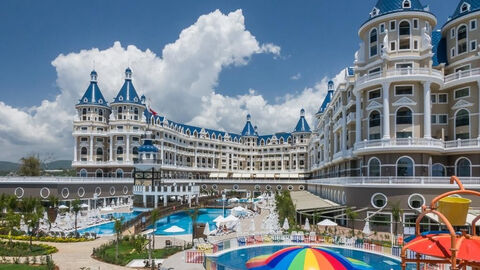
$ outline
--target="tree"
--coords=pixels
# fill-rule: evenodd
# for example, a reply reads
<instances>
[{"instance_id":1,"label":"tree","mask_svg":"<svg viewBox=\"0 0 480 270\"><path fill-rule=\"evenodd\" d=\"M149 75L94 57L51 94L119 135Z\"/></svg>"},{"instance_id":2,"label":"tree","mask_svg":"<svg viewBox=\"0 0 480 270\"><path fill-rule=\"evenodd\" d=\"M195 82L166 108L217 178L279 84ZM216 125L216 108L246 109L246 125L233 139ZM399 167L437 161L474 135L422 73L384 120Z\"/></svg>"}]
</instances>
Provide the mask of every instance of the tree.
<instances>
[{"instance_id":1,"label":"tree","mask_svg":"<svg viewBox=\"0 0 480 270\"><path fill-rule=\"evenodd\" d=\"M41 172L41 168L40 161L38 158L33 155L30 156L21 158L20 160L21 164L19 170L19 175L24 176L40 176Z\"/></svg>"},{"instance_id":2,"label":"tree","mask_svg":"<svg viewBox=\"0 0 480 270\"><path fill-rule=\"evenodd\" d=\"M199 211L196 207L195 209L191 209L191 210L187 212L192 221L192 245L193 247L193 243L195 231L195 226L199 215Z\"/></svg>"},{"instance_id":3,"label":"tree","mask_svg":"<svg viewBox=\"0 0 480 270\"><path fill-rule=\"evenodd\" d=\"M52 195L48 197L49 203L49 207L47 213L48 213L49 231L51 228L52 223L54 223L57 217L58 211L58 207L59 201L58 197Z\"/></svg>"},{"instance_id":4,"label":"tree","mask_svg":"<svg viewBox=\"0 0 480 270\"><path fill-rule=\"evenodd\" d=\"M75 237L77 237L77 222L78 214L81 209L80 203L81 205L81 203L79 199L75 199L72 203L71 206L71 210L73 211L75 218Z\"/></svg>"},{"instance_id":5,"label":"tree","mask_svg":"<svg viewBox=\"0 0 480 270\"><path fill-rule=\"evenodd\" d=\"M396 236L398 233L398 224L401 220L401 217L403 213L403 211L400 206L400 202L398 200L396 203L392 203L391 206L391 208L392 218L394 222L394 232Z\"/></svg>"},{"instance_id":6,"label":"tree","mask_svg":"<svg viewBox=\"0 0 480 270\"><path fill-rule=\"evenodd\" d=\"M356 212L352 209L353 208L347 207L345 211L345 213L349 222L350 222L352 231L352 236L354 236L354 223L356 219L358 216L358 212Z\"/></svg>"},{"instance_id":7,"label":"tree","mask_svg":"<svg viewBox=\"0 0 480 270\"><path fill-rule=\"evenodd\" d=\"M44 211L43 207L40 201L36 198L30 197L22 200L20 208L23 215L24 222L27 226L28 234L30 237L30 249L32 249L32 240L34 232L38 229L39 222L43 215Z\"/></svg>"},{"instance_id":8,"label":"tree","mask_svg":"<svg viewBox=\"0 0 480 270\"><path fill-rule=\"evenodd\" d=\"M157 228L156 226L156 222L159 218L159 210L157 209L153 209L150 216L150 222L152 226L153 230L153 235L155 235L155 232ZM155 237L153 237L152 248L154 251L155 249Z\"/></svg>"},{"instance_id":9,"label":"tree","mask_svg":"<svg viewBox=\"0 0 480 270\"><path fill-rule=\"evenodd\" d=\"M116 236L116 249L115 260L118 261L119 249L120 234L122 233L122 220L120 219L115 219L114 226L114 228Z\"/></svg>"}]
</instances>

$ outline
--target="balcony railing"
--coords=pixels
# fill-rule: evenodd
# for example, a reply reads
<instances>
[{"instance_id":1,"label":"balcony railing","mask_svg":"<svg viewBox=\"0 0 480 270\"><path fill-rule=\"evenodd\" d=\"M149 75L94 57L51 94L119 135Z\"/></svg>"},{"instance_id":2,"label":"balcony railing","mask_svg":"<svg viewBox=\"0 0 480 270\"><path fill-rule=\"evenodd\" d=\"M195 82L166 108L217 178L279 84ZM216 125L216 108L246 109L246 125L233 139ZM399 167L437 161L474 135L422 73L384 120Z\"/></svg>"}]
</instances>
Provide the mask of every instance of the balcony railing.
<instances>
[{"instance_id":1,"label":"balcony railing","mask_svg":"<svg viewBox=\"0 0 480 270\"><path fill-rule=\"evenodd\" d=\"M355 112L350 112L347 117L347 124L351 123L352 121L354 122L356 121L356 117Z\"/></svg>"},{"instance_id":2,"label":"balcony railing","mask_svg":"<svg viewBox=\"0 0 480 270\"><path fill-rule=\"evenodd\" d=\"M389 184L414 185L424 184L439 185L445 184L449 186L450 182L450 177L397 177L381 176L379 177L350 177L328 178L310 180L306 181L310 184L339 185L366 185ZM462 177L462 183L465 185L480 185L480 177Z\"/></svg>"},{"instance_id":3,"label":"balcony railing","mask_svg":"<svg viewBox=\"0 0 480 270\"><path fill-rule=\"evenodd\" d=\"M464 78L473 77L471 76L476 76L480 75L480 68L474 68L476 69L464 70L466 71L461 71L445 76L445 83L451 82L457 80Z\"/></svg>"},{"instance_id":4,"label":"balcony railing","mask_svg":"<svg viewBox=\"0 0 480 270\"><path fill-rule=\"evenodd\" d=\"M403 76L429 75L434 76L439 78L443 78L442 72L434 69L424 68L398 68L394 69L390 69L385 72L385 77L383 72L376 72L367 74L357 79L356 84L362 84L375 79L390 77Z\"/></svg>"},{"instance_id":5,"label":"balcony railing","mask_svg":"<svg viewBox=\"0 0 480 270\"><path fill-rule=\"evenodd\" d=\"M442 150L449 150L459 148L480 148L480 139L468 139L462 140L460 139L452 141L443 141L438 139L414 138L396 138L398 139L381 140L366 140L361 142L355 143L355 150L370 148L376 148L399 147L408 146L431 147L438 148Z\"/></svg>"}]
</instances>

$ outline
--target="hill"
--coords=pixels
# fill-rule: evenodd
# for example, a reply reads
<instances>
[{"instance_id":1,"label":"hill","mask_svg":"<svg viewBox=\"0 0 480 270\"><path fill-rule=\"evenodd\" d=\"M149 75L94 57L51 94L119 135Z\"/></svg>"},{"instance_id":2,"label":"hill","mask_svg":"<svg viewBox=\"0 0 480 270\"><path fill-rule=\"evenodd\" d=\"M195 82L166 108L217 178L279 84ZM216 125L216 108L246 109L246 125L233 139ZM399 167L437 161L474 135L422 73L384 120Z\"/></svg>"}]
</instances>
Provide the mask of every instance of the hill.
<instances>
[{"instance_id":1,"label":"hill","mask_svg":"<svg viewBox=\"0 0 480 270\"><path fill-rule=\"evenodd\" d=\"M47 168L50 170L67 170L71 169L71 165L72 161L70 160L59 160L48 163L46 167L45 164L41 164L43 169ZM5 172L17 171L20 165L19 163L10 162L6 161L0 161L0 171Z\"/></svg>"}]
</instances>

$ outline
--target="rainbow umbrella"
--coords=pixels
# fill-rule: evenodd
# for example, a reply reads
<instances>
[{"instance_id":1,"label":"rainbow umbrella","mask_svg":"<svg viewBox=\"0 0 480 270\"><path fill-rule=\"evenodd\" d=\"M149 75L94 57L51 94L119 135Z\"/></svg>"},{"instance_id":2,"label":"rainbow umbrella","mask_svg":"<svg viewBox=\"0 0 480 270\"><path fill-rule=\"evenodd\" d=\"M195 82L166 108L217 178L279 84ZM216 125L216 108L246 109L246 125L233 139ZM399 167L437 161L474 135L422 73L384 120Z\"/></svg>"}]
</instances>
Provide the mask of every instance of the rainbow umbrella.
<instances>
[{"instance_id":1,"label":"rainbow umbrella","mask_svg":"<svg viewBox=\"0 0 480 270\"><path fill-rule=\"evenodd\" d=\"M364 262L353 259L347 258L333 251L324 248L305 246L293 246L282 249L270 255L264 255L253 258L246 262L246 267L251 270L333 270L361 270L374 269Z\"/></svg>"}]
</instances>

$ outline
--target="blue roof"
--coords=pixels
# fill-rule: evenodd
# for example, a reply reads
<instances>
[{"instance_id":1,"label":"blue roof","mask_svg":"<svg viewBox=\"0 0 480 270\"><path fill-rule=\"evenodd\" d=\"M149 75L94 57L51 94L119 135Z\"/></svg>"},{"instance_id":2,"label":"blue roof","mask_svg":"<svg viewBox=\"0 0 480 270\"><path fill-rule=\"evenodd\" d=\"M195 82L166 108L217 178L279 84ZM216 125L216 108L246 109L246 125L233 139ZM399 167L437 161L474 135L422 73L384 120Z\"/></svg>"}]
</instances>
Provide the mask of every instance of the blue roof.
<instances>
[{"instance_id":1,"label":"blue roof","mask_svg":"<svg viewBox=\"0 0 480 270\"><path fill-rule=\"evenodd\" d=\"M324 100L317 113L318 114L319 114L323 113L326 109L329 103L330 103L333 96L333 90L328 90L327 94L324 99Z\"/></svg>"},{"instance_id":2,"label":"blue roof","mask_svg":"<svg viewBox=\"0 0 480 270\"><path fill-rule=\"evenodd\" d=\"M294 133L307 132L311 132L310 128L304 116L305 110L303 109L301 109L301 115L294 130Z\"/></svg>"},{"instance_id":3,"label":"blue roof","mask_svg":"<svg viewBox=\"0 0 480 270\"><path fill-rule=\"evenodd\" d=\"M449 19L449 21L447 21L447 23L453 20L471 13L476 11L480 10L480 0L461 0L457 6L453 14ZM463 4L466 4L468 9L467 11L462 12L462 8Z\"/></svg>"},{"instance_id":4,"label":"blue roof","mask_svg":"<svg viewBox=\"0 0 480 270\"><path fill-rule=\"evenodd\" d=\"M289 137L291 137L291 133L285 132L274 133L276 134L265 135L259 136L257 141L257 145L260 145L262 140L266 143L268 139L272 140L273 136L275 136L277 140L283 139L284 142L287 142Z\"/></svg>"},{"instance_id":5,"label":"blue roof","mask_svg":"<svg viewBox=\"0 0 480 270\"><path fill-rule=\"evenodd\" d=\"M418 11L427 12L425 6L423 6L419 0L409 0L410 2L410 6L409 8L405 8L404 9L403 4L405 0L378 0L377 4L376 4L372 10L372 13L375 8L378 10L378 13L374 16L371 14L367 22L375 18L388 14L397 12L408 11Z\"/></svg>"},{"instance_id":6,"label":"blue roof","mask_svg":"<svg viewBox=\"0 0 480 270\"><path fill-rule=\"evenodd\" d=\"M158 148L157 147L153 145L153 143L151 139L145 139L143 145L142 145L138 148L138 152L158 152Z\"/></svg>"},{"instance_id":7,"label":"blue roof","mask_svg":"<svg viewBox=\"0 0 480 270\"><path fill-rule=\"evenodd\" d=\"M131 77L131 70L127 67L125 81L122 87L116 97L112 103L132 103L136 104L143 105L132 82Z\"/></svg>"},{"instance_id":8,"label":"blue roof","mask_svg":"<svg viewBox=\"0 0 480 270\"><path fill-rule=\"evenodd\" d=\"M443 63L443 64L447 65L448 64L447 51L446 40L442 35L441 31L437 30L432 32L432 37L431 37L433 49L432 47L432 53L434 54L432 58L433 64L433 66L437 66Z\"/></svg>"},{"instance_id":9,"label":"blue roof","mask_svg":"<svg viewBox=\"0 0 480 270\"><path fill-rule=\"evenodd\" d=\"M78 105L95 105L104 106L108 107L108 104L103 95L97 83L96 78L97 73L93 70L91 73L91 79L92 77L90 84L82 97L79 101Z\"/></svg>"},{"instance_id":10,"label":"blue roof","mask_svg":"<svg viewBox=\"0 0 480 270\"><path fill-rule=\"evenodd\" d=\"M352 67L348 67L347 70L347 76L354 76L354 68Z\"/></svg>"},{"instance_id":11,"label":"blue roof","mask_svg":"<svg viewBox=\"0 0 480 270\"><path fill-rule=\"evenodd\" d=\"M242 136L258 136L258 135L255 130L255 129L251 123L250 119L251 119L250 115L248 113L247 117L247 121L241 133Z\"/></svg>"}]
</instances>

